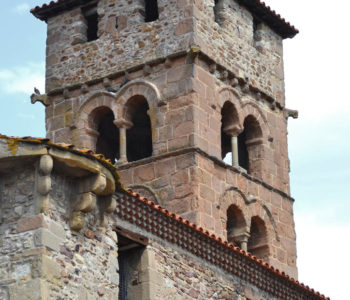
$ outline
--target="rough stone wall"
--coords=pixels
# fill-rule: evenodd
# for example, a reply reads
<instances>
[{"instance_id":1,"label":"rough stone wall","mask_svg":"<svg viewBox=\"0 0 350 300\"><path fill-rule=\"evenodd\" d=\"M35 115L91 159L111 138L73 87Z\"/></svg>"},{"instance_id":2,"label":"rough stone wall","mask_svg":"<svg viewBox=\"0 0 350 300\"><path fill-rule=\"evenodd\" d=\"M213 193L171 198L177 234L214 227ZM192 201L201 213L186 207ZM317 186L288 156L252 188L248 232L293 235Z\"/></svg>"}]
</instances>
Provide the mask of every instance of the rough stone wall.
<instances>
[{"instance_id":1,"label":"rough stone wall","mask_svg":"<svg viewBox=\"0 0 350 300\"><path fill-rule=\"evenodd\" d=\"M130 281L134 283L130 288L130 300L143 299L174 299L178 300L183 299L222 299L249 300L278 299L260 290L249 283L233 275L227 273L199 258L194 256L172 244L162 241L146 232L135 227L123 221L116 220L121 227L139 234L148 238L149 244L142 251L142 255L136 257L138 261Z\"/></svg>"},{"instance_id":2,"label":"rough stone wall","mask_svg":"<svg viewBox=\"0 0 350 300\"><path fill-rule=\"evenodd\" d=\"M82 93L80 89L76 89L70 92L64 98L61 94L50 96L50 106L46 108L46 119L47 137L56 142L70 142L82 148L88 148L95 150L97 138L88 131L91 127L89 117L94 109L101 106L110 107L114 114L115 120L123 119L125 102L133 95L139 94L144 95L150 106L149 115L151 120L153 151L153 155L164 153L193 146L198 147L210 155L221 159L221 109L226 101L232 102L235 106L240 117L240 125L243 129L244 118L251 114L256 118L263 132L262 146L256 156L262 161L251 173L284 192L289 192L289 164L287 148L287 125L283 111L277 108L271 109L269 103L258 99L250 93L245 93L239 88L231 88L227 82L218 79L216 75L210 73L208 64L203 61L199 61L199 65L188 63L185 56L172 61L170 69L163 63L153 67L152 73L146 76L142 70L137 72L130 73L130 88L125 91L119 88L116 95L106 92L103 83L91 85L87 93ZM145 82L153 84L160 95L160 100L147 93L140 82L134 82L142 78L141 82ZM123 79L123 75L110 81L110 86L118 86Z\"/></svg>"},{"instance_id":3,"label":"rough stone wall","mask_svg":"<svg viewBox=\"0 0 350 300\"><path fill-rule=\"evenodd\" d=\"M190 1L176 0L158 0L159 20L146 24L144 20L144 0L127 1L117 0L100 0L98 4L99 28L98 33L99 39L87 43L85 35L86 27L80 7L48 19L46 71L46 91L66 85L82 82L121 70L131 66L135 66L146 61L171 54L175 52L187 49L192 40L192 34L193 28L191 14L192 8Z\"/></svg>"},{"instance_id":4,"label":"rough stone wall","mask_svg":"<svg viewBox=\"0 0 350 300\"><path fill-rule=\"evenodd\" d=\"M174 154L169 157L160 157L124 166L120 168L122 182L126 187L141 184L151 188L154 196L152 200L158 202L172 212L176 213L227 240L227 210L231 204L235 205L243 212L246 223L249 228L252 217L257 216L263 220L267 228L269 253L267 261L274 266L297 278L296 261L296 240L293 216L293 200L286 195L244 173L239 172L238 170L226 165L218 160L213 159L202 153L191 152L184 154ZM143 195L141 188L139 193Z\"/></svg>"},{"instance_id":5,"label":"rough stone wall","mask_svg":"<svg viewBox=\"0 0 350 300\"><path fill-rule=\"evenodd\" d=\"M145 96L150 107L149 113L152 124L152 132L153 148L154 154L156 154L181 148L189 144L193 145L193 141L190 141L189 136L192 132L185 132L180 128L175 128L180 124L178 120L178 115L186 121L192 121L191 108L186 107L182 107L182 102L186 102L191 96L184 96L192 91L192 86L191 75L193 71L193 65L187 62L185 57L176 58L171 60L171 68L164 63L160 63L153 66L149 74L141 70L128 73L128 81L134 94L139 94ZM69 92L64 96L60 93L49 97L50 106L46 107L46 125L47 137L56 142L70 142L75 144L80 147L85 147L95 150L96 142L93 137L86 132L86 128L90 128L89 121L89 116L94 109L100 106L106 106L112 109L116 120L124 118L123 111L125 103L129 98L124 99L126 91L121 94L117 95L107 92L105 87L102 82L98 84L93 84L89 86L88 91L84 92L80 89L75 89ZM161 99L158 99L152 95L145 93L143 82L151 83L156 87L156 91L161 95ZM120 76L110 80L108 84L112 87L119 87L125 79L125 76ZM160 100L165 103L175 98L179 99L168 105L159 105Z\"/></svg>"},{"instance_id":6,"label":"rough stone wall","mask_svg":"<svg viewBox=\"0 0 350 300\"><path fill-rule=\"evenodd\" d=\"M118 269L116 244L117 238L115 233L97 228L98 213L87 216L88 226L79 234L70 230L68 220L70 213L70 205L72 195L76 194L75 183L71 178L54 172L51 177L52 187L50 194L50 208L47 214L37 213L35 185L35 173L37 162L26 163L17 168L14 164L11 172L4 175L4 167L2 170L0 196L1 217L0 226L0 299L36 300L53 299L113 299L118 291Z\"/></svg>"},{"instance_id":7,"label":"rough stone wall","mask_svg":"<svg viewBox=\"0 0 350 300\"><path fill-rule=\"evenodd\" d=\"M249 77L251 83L275 99L284 106L284 90L283 51L282 38L275 33L267 25L262 24L258 27L255 36L253 30L253 18L250 12L240 6L233 0L223 0L218 2L224 2L223 8L218 9L219 20L215 21L214 6L214 0L206 0L202 1L195 1L193 9L195 41L207 55L234 72Z\"/></svg>"},{"instance_id":8,"label":"rough stone wall","mask_svg":"<svg viewBox=\"0 0 350 300\"><path fill-rule=\"evenodd\" d=\"M279 189L289 194L289 166L287 136L287 122L283 111L275 107L272 108L265 100L257 99L256 95L242 90L238 87L234 88L230 87L229 81L220 79L216 74L211 74L208 63L201 61L194 66L194 73L193 86L197 96L192 98L195 105L193 105L194 133L194 144L209 154L221 160L221 135L220 133L222 121L221 109L226 101L231 102L235 107L238 113L239 125L243 128L245 117L252 116L257 120L262 131L262 143L260 149L260 153L255 154L257 158L261 159L261 164L254 169L250 170L251 174L261 179Z\"/></svg>"}]
</instances>

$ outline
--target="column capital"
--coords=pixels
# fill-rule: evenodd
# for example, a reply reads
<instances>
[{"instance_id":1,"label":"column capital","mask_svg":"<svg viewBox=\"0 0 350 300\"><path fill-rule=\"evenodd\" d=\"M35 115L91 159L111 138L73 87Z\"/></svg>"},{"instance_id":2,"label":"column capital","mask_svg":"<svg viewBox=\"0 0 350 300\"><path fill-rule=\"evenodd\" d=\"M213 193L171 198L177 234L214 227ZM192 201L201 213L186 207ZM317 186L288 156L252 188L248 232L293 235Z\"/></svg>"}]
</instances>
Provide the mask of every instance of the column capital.
<instances>
[{"instance_id":1,"label":"column capital","mask_svg":"<svg viewBox=\"0 0 350 300\"><path fill-rule=\"evenodd\" d=\"M129 128L133 127L133 123L122 118L117 120L116 121L115 119L113 123L119 128L131 129Z\"/></svg>"},{"instance_id":2,"label":"column capital","mask_svg":"<svg viewBox=\"0 0 350 300\"><path fill-rule=\"evenodd\" d=\"M243 128L239 125L235 125L237 124L233 125L230 124L226 126L223 129L224 133L225 133L230 136L233 137L235 137L239 135L243 130Z\"/></svg>"}]
</instances>

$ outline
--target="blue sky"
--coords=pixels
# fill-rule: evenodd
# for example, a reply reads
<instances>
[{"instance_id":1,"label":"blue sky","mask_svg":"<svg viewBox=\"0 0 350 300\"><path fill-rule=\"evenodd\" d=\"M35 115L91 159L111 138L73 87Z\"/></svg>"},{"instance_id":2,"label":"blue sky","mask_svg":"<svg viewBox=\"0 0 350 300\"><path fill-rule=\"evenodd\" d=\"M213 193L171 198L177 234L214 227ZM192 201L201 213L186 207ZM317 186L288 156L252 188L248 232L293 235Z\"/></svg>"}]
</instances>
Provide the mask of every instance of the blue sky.
<instances>
[{"instance_id":1,"label":"blue sky","mask_svg":"<svg viewBox=\"0 0 350 300\"><path fill-rule=\"evenodd\" d=\"M347 282L350 260L345 257L350 246L350 190L348 186L350 175L350 141L348 137L350 132L350 94L348 90L348 70L350 70L348 20L349 3L338 0L331 2L323 0L316 1L288 0L266 0L266 2L301 31L294 39L285 41L284 47L287 108L299 109L299 120L289 119L289 152L291 163L291 187L292 195L295 199L295 217L297 232L299 279L333 299L340 300L348 299ZM0 133L21 136L45 136L44 111L42 104L31 105L29 97L35 85L44 93L44 68L46 24L34 18L29 12L30 8L43 3L34 0L1 0L2 8L0 12L0 31L3 43L0 49ZM345 255L340 254L345 250Z\"/></svg>"}]
</instances>

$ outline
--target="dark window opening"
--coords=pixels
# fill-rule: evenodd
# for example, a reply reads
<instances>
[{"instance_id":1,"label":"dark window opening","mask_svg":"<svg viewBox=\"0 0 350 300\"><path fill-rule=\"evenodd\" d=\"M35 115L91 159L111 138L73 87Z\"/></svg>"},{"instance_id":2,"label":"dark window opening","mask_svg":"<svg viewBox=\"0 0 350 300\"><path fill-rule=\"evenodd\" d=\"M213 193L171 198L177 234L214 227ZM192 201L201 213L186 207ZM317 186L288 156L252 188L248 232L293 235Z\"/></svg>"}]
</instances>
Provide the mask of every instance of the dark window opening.
<instances>
[{"instance_id":1,"label":"dark window opening","mask_svg":"<svg viewBox=\"0 0 350 300\"><path fill-rule=\"evenodd\" d=\"M97 7L95 4L94 6L90 6L82 9L83 13L87 26L87 31L86 35L88 43L90 41L96 40L98 37L98 20Z\"/></svg>"},{"instance_id":2,"label":"dark window opening","mask_svg":"<svg viewBox=\"0 0 350 300\"><path fill-rule=\"evenodd\" d=\"M220 23L219 20L220 19L219 16L219 11L220 9L218 5L219 1L220 0L215 0L214 3L214 8L213 6L214 14L214 19L216 23Z\"/></svg>"},{"instance_id":3,"label":"dark window opening","mask_svg":"<svg viewBox=\"0 0 350 300\"><path fill-rule=\"evenodd\" d=\"M242 133L238 136L238 156L239 166L243 168L249 173L249 156L246 144L246 129L244 129Z\"/></svg>"},{"instance_id":4,"label":"dark window opening","mask_svg":"<svg viewBox=\"0 0 350 300\"><path fill-rule=\"evenodd\" d=\"M250 237L248 240L248 251L254 255L266 261L268 259L269 253L268 243L267 236L267 231L266 226L263 220L256 216L251 219Z\"/></svg>"},{"instance_id":5,"label":"dark window opening","mask_svg":"<svg viewBox=\"0 0 350 300\"><path fill-rule=\"evenodd\" d=\"M259 124L255 117L249 114L245 119L243 124L244 128L243 132L238 136L238 146L239 164L242 168L246 169L248 173L257 176L261 173L261 167L258 167L262 160L262 150L261 146L262 142L262 132Z\"/></svg>"},{"instance_id":6,"label":"dark window opening","mask_svg":"<svg viewBox=\"0 0 350 300\"><path fill-rule=\"evenodd\" d=\"M221 155L223 160L225 158L227 154L232 152L232 148L231 137L227 132L228 131L230 127L234 127L238 123L238 119L237 112L233 104L227 101L224 105L221 110L221 117L222 115L221 122Z\"/></svg>"},{"instance_id":7,"label":"dark window opening","mask_svg":"<svg viewBox=\"0 0 350 300\"><path fill-rule=\"evenodd\" d=\"M113 124L114 118L114 114L109 108L105 107L101 107L94 110L94 126L97 130L99 134L97 138L96 149L96 153L103 154L106 158L111 160L114 164L119 158L119 131L117 127Z\"/></svg>"},{"instance_id":8,"label":"dark window opening","mask_svg":"<svg viewBox=\"0 0 350 300\"><path fill-rule=\"evenodd\" d=\"M139 278L144 270L144 266L141 265L141 258L146 248L147 240L139 237L135 237L132 233L133 239L129 239L130 235L125 236L121 234L118 234L118 245L119 285L119 289L118 300L137 300L140 295L140 291L143 287L143 282L140 282Z\"/></svg>"},{"instance_id":9,"label":"dark window opening","mask_svg":"<svg viewBox=\"0 0 350 300\"><path fill-rule=\"evenodd\" d=\"M241 247L241 243L244 239L246 232L246 223L244 219L242 211L237 207L235 205L231 205L227 210L227 238L228 242L232 243L239 247Z\"/></svg>"},{"instance_id":10,"label":"dark window opening","mask_svg":"<svg viewBox=\"0 0 350 300\"><path fill-rule=\"evenodd\" d=\"M147 112L149 108L147 101L143 96L135 96L128 100L126 105L127 111L133 125L126 133L127 141L127 158L129 162L139 160L148 157L152 156L152 134L150 117L148 116Z\"/></svg>"},{"instance_id":11,"label":"dark window opening","mask_svg":"<svg viewBox=\"0 0 350 300\"><path fill-rule=\"evenodd\" d=\"M159 18L158 5L157 0L145 0L145 22L151 22L156 20Z\"/></svg>"}]
</instances>

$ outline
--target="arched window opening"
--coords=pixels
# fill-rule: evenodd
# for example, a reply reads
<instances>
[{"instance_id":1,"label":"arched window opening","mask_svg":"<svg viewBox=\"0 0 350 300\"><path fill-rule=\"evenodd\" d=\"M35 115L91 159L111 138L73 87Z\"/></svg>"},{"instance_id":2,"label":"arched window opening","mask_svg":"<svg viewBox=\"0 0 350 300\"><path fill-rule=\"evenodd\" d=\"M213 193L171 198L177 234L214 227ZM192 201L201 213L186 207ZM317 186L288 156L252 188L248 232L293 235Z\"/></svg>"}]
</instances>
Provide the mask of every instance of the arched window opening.
<instances>
[{"instance_id":1,"label":"arched window opening","mask_svg":"<svg viewBox=\"0 0 350 300\"><path fill-rule=\"evenodd\" d=\"M262 153L261 146L263 141L262 138L262 131L258 122L254 116L250 115L245 119L243 124L244 128L243 132L238 136L238 146L239 164L242 168L246 169L249 174L258 175L261 173L261 168L260 163L262 160Z\"/></svg>"},{"instance_id":2,"label":"arched window opening","mask_svg":"<svg viewBox=\"0 0 350 300\"><path fill-rule=\"evenodd\" d=\"M247 131L244 126L244 129L242 133L238 136L238 152L239 162L239 166L243 168L249 173L249 154L247 150L246 141L246 135Z\"/></svg>"},{"instance_id":3,"label":"arched window opening","mask_svg":"<svg viewBox=\"0 0 350 300\"><path fill-rule=\"evenodd\" d=\"M159 18L158 5L157 0L145 0L145 22L151 22L156 20Z\"/></svg>"},{"instance_id":4,"label":"arched window opening","mask_svg":"<svg viewBox=\"0 0 350 300\"><path fill-rule=\"evenodd\" d=\"M234 129L239 127L237 126L238 122L238 117L237 112L233 104L227 101L224 104L221 110L221 117L222 115L221 122L221 155L223 160L228 163L232 163L231 159L232 155L232 137L234 134Z\"/></svg>"},{"instance_id":5,"label":"arched window opening","mask_svg":"<svg viewBox=\"0 0 350 300\"><path fill-rule=\"evenodd\" d=\"M256 216L251 219L250 237L248 240L248 251L257 257L267 261L267 260L269 256L269 251L267 235L267 229L265 224L263 220Z\"/></svg>"},{"instance_id":6,"label":"arched window opening","mask_svg":"<svg viewBox=\"0 0 350 300\"><path fill-rule=\"evenodd\" d=\"M113 123L114 119L114 115L112 111L107 107L99 107L94 110L91 114L90 123L91 121L90 128L91 128L97 131L98 135L96 143L96 153L103 154L106 158L111 160L114 164L119 158L119 131L117 127Z\"/></svg>"},{"instance_id":7,"label":"arched window opening","mask_svg":"<svg viewBox=\"0 0 350 300\"><path fill-rule=\"evenodd\" d=\"M139 160L148 157L152 156L152 134L150 117L148 116L147 112L149 108L147 101L143 96L134 96L127 101L126 108L126 113L131 121L133 125L126 133L127 145L127 158L129 162Z\"/></svg>"},{"instance_id":8,"label":"arched window opening","mask_svg":"<svg viewBox=\"0 0 350 300\"><path fill-rule=\"evenodd\" d=\"M246 228L246 223L242 212L237 206L233 205L231 205L227 210L227 227L226 225L227 233L227 238L228 242L232 243L239 247L243 248L242 243L246 242L247 235Z\"/></svg>"}]
</instances>

